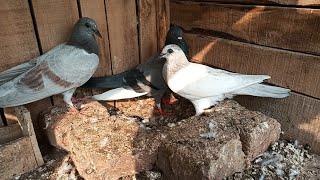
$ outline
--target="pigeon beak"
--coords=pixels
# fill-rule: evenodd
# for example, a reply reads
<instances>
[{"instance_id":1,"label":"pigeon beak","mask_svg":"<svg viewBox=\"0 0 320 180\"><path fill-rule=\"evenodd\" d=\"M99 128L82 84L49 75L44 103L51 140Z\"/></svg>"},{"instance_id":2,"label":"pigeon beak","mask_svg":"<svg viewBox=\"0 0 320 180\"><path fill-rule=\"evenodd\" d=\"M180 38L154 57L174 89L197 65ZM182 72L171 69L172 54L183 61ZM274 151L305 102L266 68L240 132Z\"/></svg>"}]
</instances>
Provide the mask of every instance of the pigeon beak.
<instances>
[{"instance_id":1,"label":"pigeon beak","mask_svg":"<svg viewBox=\"0 0 320 180\"><path fill-rule=\"evenodd\" d=\"M98 29L95 29L94 32L95 34L101 38L102 38L102 37Z\"/></svg>"},{"instance_id":2,"label":"pigeon beak","mask_svg":"<svg viewBox=\"0 0 320 180\"><path fill-rule=\"evenodd\" d=\"M160 53L160 57L164 57L166 54L167 53Z\"/></svg>"}]
</instances>

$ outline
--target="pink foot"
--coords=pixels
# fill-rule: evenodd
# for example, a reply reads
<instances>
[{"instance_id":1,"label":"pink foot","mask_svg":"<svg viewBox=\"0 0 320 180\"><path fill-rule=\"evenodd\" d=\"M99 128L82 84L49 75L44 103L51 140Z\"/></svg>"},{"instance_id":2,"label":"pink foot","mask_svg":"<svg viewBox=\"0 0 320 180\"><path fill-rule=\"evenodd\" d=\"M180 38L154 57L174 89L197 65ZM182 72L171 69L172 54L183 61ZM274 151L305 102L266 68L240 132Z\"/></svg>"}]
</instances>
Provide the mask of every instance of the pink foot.
<instances>
[{"instance_id":1,"label":"pink foot","mask_svg":"<svg viewBox=\"0 0 320 180\"><path fill-rule=\"evenodd\" d=\"M169 97L171 98L163 98L162 101L164 104L172 104L176 102L177 101L179 100L174 97Z\"/></svg>"}]
</instances>

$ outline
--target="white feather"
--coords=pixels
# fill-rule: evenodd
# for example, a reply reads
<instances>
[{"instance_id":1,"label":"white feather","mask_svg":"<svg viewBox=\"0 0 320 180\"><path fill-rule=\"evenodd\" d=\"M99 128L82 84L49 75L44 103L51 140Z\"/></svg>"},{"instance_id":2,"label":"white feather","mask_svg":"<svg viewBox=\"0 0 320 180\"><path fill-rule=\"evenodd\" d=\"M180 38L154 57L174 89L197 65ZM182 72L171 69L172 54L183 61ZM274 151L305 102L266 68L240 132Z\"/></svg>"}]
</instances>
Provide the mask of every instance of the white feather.
<instances>
[{"instance_id":1,"label":"white feather","mask_svg":"<svg viewBox=\"0 0 320 180\"><path fill-rule=\"evenodd\" d=\"M148 94L148 92L139 93L134 91L133 89L117 88L105 92L101 94L95 95L91 98L100 101L109 101L125 99L131 98L138 97Z\"/></svg>"}]
</instances>

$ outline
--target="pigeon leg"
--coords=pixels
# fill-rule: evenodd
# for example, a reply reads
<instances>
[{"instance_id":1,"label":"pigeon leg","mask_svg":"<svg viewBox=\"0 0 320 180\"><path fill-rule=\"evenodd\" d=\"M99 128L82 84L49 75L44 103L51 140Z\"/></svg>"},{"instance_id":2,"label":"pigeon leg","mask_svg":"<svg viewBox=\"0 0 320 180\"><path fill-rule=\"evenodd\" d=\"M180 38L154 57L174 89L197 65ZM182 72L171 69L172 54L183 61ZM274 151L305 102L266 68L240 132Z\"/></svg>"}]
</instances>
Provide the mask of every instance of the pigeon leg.
<instances>
[{"instance_id":1,"label":"pigeon leg","mask_svg":"<svg viewBox=\"0 0 320 180\"><path fill-rule=\"evenodd\" d=\"M171 98L162 98L162 102L165 104L173 104L177 101L179 100L177 99L173 96L169 97Z\"/></svg>"},{"instance_id":2,"label":"pigeon leg","mask_svg":"<svg viewBox=\"0 0 320 180\"><path fill-rule=\"evenodd\" d=\"M69 106L72 112L76 112L79 113L79 110L75 107L74 106L74 105L71 99L72 99L72 96L76 89L76 88L72 89L71 89L62 93L64 102Z\"/></svg>"}]
</instances>

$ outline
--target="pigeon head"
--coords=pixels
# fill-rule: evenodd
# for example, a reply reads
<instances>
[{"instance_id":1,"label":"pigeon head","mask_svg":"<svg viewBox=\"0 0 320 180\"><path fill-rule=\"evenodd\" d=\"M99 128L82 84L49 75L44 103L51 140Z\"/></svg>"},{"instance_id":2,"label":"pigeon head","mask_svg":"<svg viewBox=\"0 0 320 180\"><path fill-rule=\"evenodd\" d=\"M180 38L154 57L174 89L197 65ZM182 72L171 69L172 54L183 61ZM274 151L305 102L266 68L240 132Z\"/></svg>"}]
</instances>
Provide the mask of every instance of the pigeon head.
<instances>
[{"instance_id":1,"label":"pigeon head","mask_svg":"<svg viewBox=\"0 0 320 180\"><path fill-rule=\"evenodd\" d=\"M98 29L97 28L96 22L92 19L87 17L82 17L84 18L80 18L75 25L74 32L79 32L83 34L91 35L95 35L94 34L102 38L102 37Z\"/></svg>"},{"instance_id":2,"label":"pigeon head","mask_svg":"<svg viewBox=\"0 0 320 180\"><path fill-rule=\"evenodd\" d=\"M89 53L94 53L98 55L99 54L98 50L98 46L94 35L96 35L100 37L102 37L97 27L96 23L93 19L86 17L82 17L84 18L80 18L74 26L73 31L71 37L67 43L69 45L70 45L83 49Z\"/></svg>"},{"instance_id":3,"label":"pigeon head","mask_svg":"<svg viewBox=\"0 0 320 180\"><path fill-rule=\"evenodd\" d=\"M187 60L186 56L184 52L179 46L174 44L170 44L165 46L160 54L161 59L165 58L168 61L182 60L185 59Z\"/></svg>"},{"instance_id":4,"label":"pigeon head","mask_svg":"<svg viewBox=\"0 0 320 180\"><path fill-rule=\"evenodd\" d=\"M179 46L183 51L187 56L188 54L189 48L186 42L183 38L183 32L182 28L177 25L173 24L172 23L166 37L165 45L174 44Z\"/></svg>"}]
</instances>

